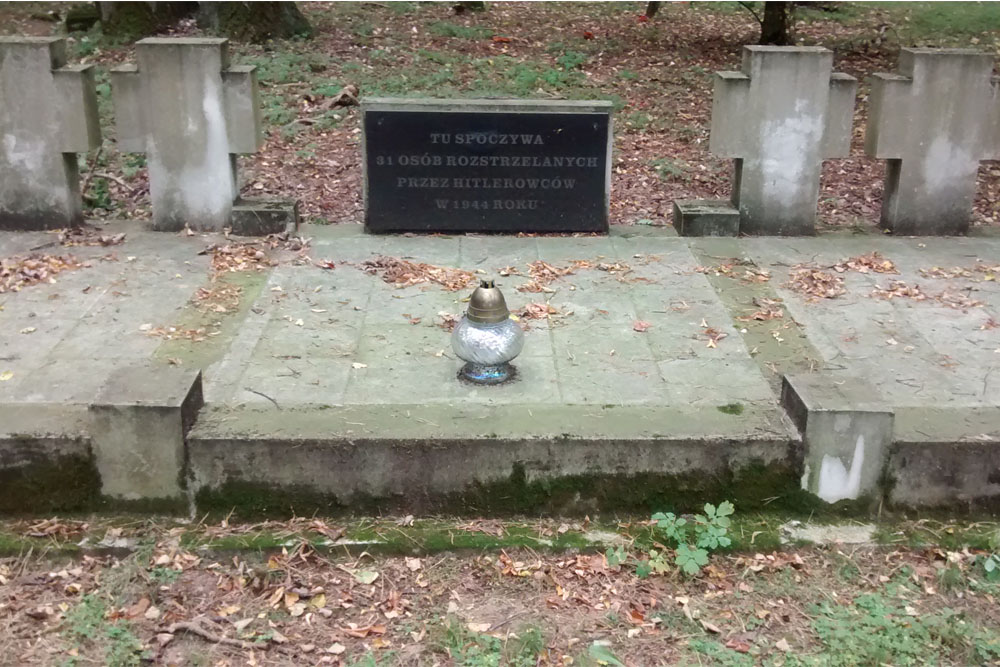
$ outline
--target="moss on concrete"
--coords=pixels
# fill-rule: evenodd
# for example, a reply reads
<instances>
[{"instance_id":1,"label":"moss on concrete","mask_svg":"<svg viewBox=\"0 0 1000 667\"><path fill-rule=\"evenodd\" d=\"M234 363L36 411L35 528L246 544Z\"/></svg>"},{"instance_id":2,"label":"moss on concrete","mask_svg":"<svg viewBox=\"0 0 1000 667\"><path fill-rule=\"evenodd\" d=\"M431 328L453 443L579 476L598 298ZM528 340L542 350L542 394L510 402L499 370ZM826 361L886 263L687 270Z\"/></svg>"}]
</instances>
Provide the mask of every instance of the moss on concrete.
<instances>
[{"instance_id":1,"label":"moss on concrete","mask_svg":"<svg viewBox=\"0 0 1000 667\"><path fill-rule=\"evenodd\" d=\"M80 455L66 455L46 461L39 461L21 466L0 468L0 514L37 515L55 512L80 511L94 506L100 495L100 480L93 457Z\"/></svg>"},{"instance_id":2,"label":"moss on concrete","mask_svg":"<svg viewBox=\"0 0 1000 667\"><path fill-rule=\"evenodd\" d=\"M101 495L101 481L95 462L91 456L72 454L18 466L0 467L0 515L15 516L42 516L54 513L69 513L99 511L151 514L186 515L188 511L188 500L184 497L125 500Z\"/></svg>"},{"instance_id":3,"label":"moss on concrete","mask_svg":"<svg viewBox=\"0 0 1000 667\"><path fill-rule=\"evenodd\" d=\"M217 488L202 488L195 495L195 504L198 511L227 515L231 513L236 518L257 518L286 517L307 514L340 515L346 513L347 508L335 494L321 493L304 486L291 485L278 488L272 485L241 481L230 481ZM362 513L366 511L364 507L353 507L355 511Z\"/></svg>"},{"instance_id":4,"label":"moss on concrete","mask_svg":"<svg viewBox=\"0 0 1000 667\"><path fill-rule=\"evenodd\" d=\"M189 511L189 503L187 498L182 496L158 498L146 498L130 500L101 496L94 509L100 511L124 512L144 515L155 514L171 516L186 516Z\"/></svg>"},{"instance_id":5,"label":"moss on concrete","mask_svg":"<svg viewBox=\"0 0 1000 667\"><path fill-rule=\"evenodd\" d=\"M222 314L211 311L205 312L199 309L197 303L189 302L181 312L177 320L173 325L180 329L202 329L219 333L196 342L182 338L164 341L154 352L154 358L164 361L171 360L179 360L188 367L206 368L222 358L242 325L250 308L260 294L269 277L269 272L261 271L228 272L219 278L217 282L236 286L241 288L238 306L233 311Z\"/></svg>"},{"instance_id":6,"label":"moss on concrete","mask_svg":"<svg viewBox=\"0 0 1000 667\"><path fill-rule=\"evenodd\" d=\"M304 486L275 487L271 485L233 480L215 488L202 488L196 495L197 510L227 514L231 512L240 517L282 517L315 513L339 515L348 511L370 514L414 510L464 515L501 516L530 515L581 515L604 511L644 512L663 511L697 511L706 502L718 502L727 498L746 510L768 507L807 512L817 510L822 504L799 488L797 474L790 464L756 462L738 471L712 476L701 472L679 475L648 473L634 475L596 473L529 480L523 464L514 463L508 478L500 481L470 484L461 492L432 496L340 497L335 494L319 492Z\"/></svg>"},{"instance_id":7,"label":"moss on concrete","mask_svg":"<svg viewBox=\"0 0 1000 667\"><path fill-rule=\"evenodd\" d=\"M742 257L744 252L737 239L700 239L689 247L700 263L709 266L731 262L719 259L728 255L738 265L731 275L709 271L704 274L722 303L733 318L733 323L764 376L775 390L780 392L782 375L810 371L822 365L822 357L809 341L802 326L797 323L786 310L784 318L773 320L755 320L752 315L761 308L756 304L763 299L781 302L781 298L770 283L743 280L741 267L757 268L752 262Z\"/></svg>"}]
</instances>

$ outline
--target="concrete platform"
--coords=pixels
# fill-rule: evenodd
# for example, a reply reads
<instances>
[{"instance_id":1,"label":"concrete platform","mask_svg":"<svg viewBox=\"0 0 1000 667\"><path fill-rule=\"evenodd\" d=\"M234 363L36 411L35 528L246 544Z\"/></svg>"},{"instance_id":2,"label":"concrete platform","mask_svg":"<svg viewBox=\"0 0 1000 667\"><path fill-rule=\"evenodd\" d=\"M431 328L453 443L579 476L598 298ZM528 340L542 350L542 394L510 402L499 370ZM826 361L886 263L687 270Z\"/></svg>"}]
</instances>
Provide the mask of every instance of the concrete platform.
<instances>
[{"instance_id":1,"label":"concrete platform","mask_svg":"<svg viewBox=\"0 0 1000 667\"><path fill-rule=\"evenodd\" d=\"M356 226L306 227L311 259L337 268L282 261L267 271L229 274L223 280L240 288L239 304L204 313L191 300L198 288L210 286L208 257L197 254L220 237L145 233L138 224L121 223L104 233L127 230L128 241L117 247L46 248L40 251L90 258L91 265L0 299L0 386L0 511L74 509L109 502L137 505L144 497L128 480L179 493L145 498L158 507L274 513L361 510L584 513L605 509L661 509L729 498L745 509L775 503L803 509L823 503L803 488L807 446L780 399L783 376L815 373L868 381L892 415L891 440L863 463L876 488L845 496L859 512L876 506L994 508L1000 501L1000 329L995 329L1000 289L988 271L957 278L924 278L920 269L1000 264L1000 238L903 239L872 235L827 234L805 239L680 238L653 228L615 228L609 237L367 236ZM512 308L545 301L560 313L548 321L531 320L516 382L480 389L462 384L439 313L460 314L470 290L448 292L435 284L398 288L360 270L356 264L381 254L497 276L505 266L523 273L497 278ZM161 408L178 424L179 470L150 454L154 474L105 465L107 444L94 445L96 406L106 395L129 396L128 382L164 368ZM791 268L802 261L828 265L875 250L894 262L901 274L843 272L845 295L815 302L785 286ZM887 287L890 280L902 280L931 296L947 290L982 302L982 306L955 310L933 299L872 298L874 286ZM532 260L562 266L579 259L594 265L549 283L550 293L519 293ZM22 254L55 238L45 233L0 233L0 258ZM169 326L205 329L198 341L150 336L150 331ZM846 476L862 463L844 452L812 451L809 461L835 456ZM784 310L784 317L754 319L764 308ZM144 379L141 394L148 409L151 381Z\"/></svg>"}]
</instances>

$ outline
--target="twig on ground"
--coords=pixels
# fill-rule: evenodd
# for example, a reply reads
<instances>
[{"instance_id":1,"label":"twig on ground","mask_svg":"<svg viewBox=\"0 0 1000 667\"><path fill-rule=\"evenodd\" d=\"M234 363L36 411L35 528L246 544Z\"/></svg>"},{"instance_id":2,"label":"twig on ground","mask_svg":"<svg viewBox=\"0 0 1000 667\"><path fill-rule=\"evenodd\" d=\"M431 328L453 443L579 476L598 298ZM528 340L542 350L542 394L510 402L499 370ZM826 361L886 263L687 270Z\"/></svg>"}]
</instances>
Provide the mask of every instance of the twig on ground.
<instances>
[{"instance_id":1,"label":"twig on ground","mask_svg":"<svg viewBox=\"0 0 1000 667\"><path fill-rule=\"evenodd\" d=\"M213 643L234 646L245 650L256 649L263 650L267 648L267 644L259 644L242 640L225 637L216 634L204 628L196 622L176 622L167 627L160 630L161 632L173 635L180 631L184 631L199 636L208 641Z\"/></svg>"},{"instance_id":2,"label":"twig on ground","mask_svg":"<svg viewBox=\"0 0 1000 667\"><path fill-rule=\"evenodd\" d=\"M92 176L113 181L120 185L131 193L135 193L135 188L134 188L121 178L106 172L92 172Z\"/></svg>"},{"instance_id":3,"label":"twig on ground","mask_svg":"<svg viewBox=\"0 0 1000 667\"><path fill-rule=\"evenodd\" d=\"M274 404L276 408L281 409L277 401L273 398L259 391L252 389L248 387L243 388L247 391L260 396L268 400Z\"/></svg>"}]
</instances>

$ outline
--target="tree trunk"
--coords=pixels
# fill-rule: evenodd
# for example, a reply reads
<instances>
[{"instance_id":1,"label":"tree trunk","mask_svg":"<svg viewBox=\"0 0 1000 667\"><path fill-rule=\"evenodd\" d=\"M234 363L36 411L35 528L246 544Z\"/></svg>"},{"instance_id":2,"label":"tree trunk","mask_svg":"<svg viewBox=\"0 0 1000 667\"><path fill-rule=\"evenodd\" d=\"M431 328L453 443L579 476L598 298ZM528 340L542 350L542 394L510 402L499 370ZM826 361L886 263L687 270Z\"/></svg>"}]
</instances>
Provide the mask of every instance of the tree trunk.
<instances>
[{"instance_id":1,"label":"tree trunk","mask_svg":"<svg viewBox=\"0 0 1000 667\"><path fill-rule=\"evenodd\" d=\"M660 9L661 3L660 1L650 0L652 1L647 2L646 9L644 14L648 19L652 19Z\"/></svg>"},{"instance_id":2,"label":"tree trunk","mask_svg":"<svg viewBox=\"0 0 1000 667\"><path fill-rule=\"evenodd\" d=\"M461 14L467 11L486 11L485 2L481 1L461 1L453 6L453 9L456 14Z\"/></svg>"},{"instance_id":3,"label":"tree trunk","mask_svg":"<svg viewBox=\"0 0 1000 667\"><path fill-rule=\"evenodd\" d=\"M264 42L270 39L281 39L299 36L308 37L312 35L313 28L294 2L201 2L198 17L198 25L206 30L244 41Z\"/></svg>"},{"instance_id":4,"label":"tree trunk","mask_svg":"<svg viewBox=\"0 0 1000 667\"><path fill-rule=\"evenodd\" d=\"M174 2L98 2L102 33L125 40L132 40L154 34L161 29L194 12L197 8L198 2Z\"/></svg>"},{"instance_id":5,"label":"tree trunk","mask_svg":"<svg viewBox=\"0 0 1000 667\"><path fill-rule=\"evenodd\" d=\"M760 44L766 44L784 46L792 44L793 40L792 30L794 21L793 16L794 6L792 2L776 1L769 1L764 2L764 12L761 24L761 31Z\"/></svg>"}]
</instances>

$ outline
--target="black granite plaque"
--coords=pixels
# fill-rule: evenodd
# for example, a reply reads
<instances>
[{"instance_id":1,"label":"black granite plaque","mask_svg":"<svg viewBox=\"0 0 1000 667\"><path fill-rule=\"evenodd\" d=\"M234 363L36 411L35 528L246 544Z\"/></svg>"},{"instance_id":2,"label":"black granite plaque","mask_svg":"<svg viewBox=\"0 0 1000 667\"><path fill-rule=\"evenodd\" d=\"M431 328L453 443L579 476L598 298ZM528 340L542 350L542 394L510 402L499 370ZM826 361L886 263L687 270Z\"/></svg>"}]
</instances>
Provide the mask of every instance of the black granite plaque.
<instances>
[{"instance_id":1,"label":"black granite plaque","mask_svg":"<svg viewBox=\"0 0 1000 667\"><path fill-rule=\"evenodd\" d=\"M565 103L555 105L553 111L538 111L545 103L524 102L528 110L519 111L513 102L498 112L495 102L482 101L483 111L466 102L446 101L438 111L429 100L416 105L400 101L401 110L391 110L391 103L381 99L377 104L364 107L364 150L366 185L366 226L373 232L576 232L605 232L608 226L610 104L596 103L582 111L566 111Z\"/></svg>"}]
</instances>

